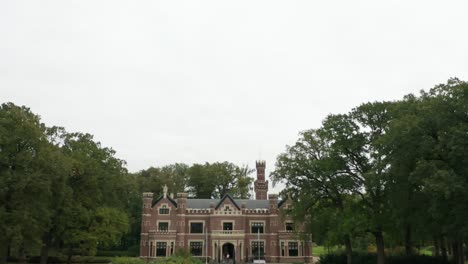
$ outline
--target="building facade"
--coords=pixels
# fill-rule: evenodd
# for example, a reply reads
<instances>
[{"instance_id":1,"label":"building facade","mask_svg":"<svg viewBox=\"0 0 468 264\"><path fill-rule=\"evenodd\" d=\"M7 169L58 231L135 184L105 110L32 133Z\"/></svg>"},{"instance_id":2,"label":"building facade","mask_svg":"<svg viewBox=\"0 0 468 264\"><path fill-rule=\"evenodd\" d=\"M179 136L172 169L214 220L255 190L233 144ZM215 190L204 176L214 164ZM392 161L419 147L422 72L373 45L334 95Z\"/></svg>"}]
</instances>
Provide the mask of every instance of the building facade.
<instances>
[{"instance_id":1,"label":"building facade","mask_svg":"<svg viewBox=\"0 0 468 264\"><path fill-rule=\"evenodd\" d=\"M186 193L178 193L176 199L169 197L166 186L162 196L154 200L153 193L143 193L143 208L141 232L140 257L152 259L170 256L179 249L183 249L198 257L203 258L210 262L221 262L227 259L233 262L251 262L255 259L264 259L268 262L302 262L308 263L312 262L312 245L310 237L301 236L301 225L296 224L282 212L291 207L291 200L278 200L278 195L274 194L268 195L268 181L265 181L265 161L256 161L257 178L254 184L256 200L242 199L235 199L228 194L220 199L189 199Z\"/></svg>"}]
</instances>

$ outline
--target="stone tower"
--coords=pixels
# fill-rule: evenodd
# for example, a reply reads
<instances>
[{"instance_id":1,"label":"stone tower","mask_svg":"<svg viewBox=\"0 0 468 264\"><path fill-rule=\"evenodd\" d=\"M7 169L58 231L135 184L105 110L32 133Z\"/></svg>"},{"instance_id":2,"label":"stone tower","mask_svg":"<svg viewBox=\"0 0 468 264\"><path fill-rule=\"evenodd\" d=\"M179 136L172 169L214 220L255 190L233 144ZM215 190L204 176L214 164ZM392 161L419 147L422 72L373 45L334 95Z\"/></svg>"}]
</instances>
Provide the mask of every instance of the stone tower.
<instances>
[{"instance_id":1,"label":"stone tower","mask_svg":"<svg viewBox=\"0 0 468 264\"><path fill-rule=\"evenodd\" d=\"M254 183L255 196L256 200L267 200L268 185L268 181L265 181L265 161L256 161L257 178Z\"/></svg>"}]
</instances>

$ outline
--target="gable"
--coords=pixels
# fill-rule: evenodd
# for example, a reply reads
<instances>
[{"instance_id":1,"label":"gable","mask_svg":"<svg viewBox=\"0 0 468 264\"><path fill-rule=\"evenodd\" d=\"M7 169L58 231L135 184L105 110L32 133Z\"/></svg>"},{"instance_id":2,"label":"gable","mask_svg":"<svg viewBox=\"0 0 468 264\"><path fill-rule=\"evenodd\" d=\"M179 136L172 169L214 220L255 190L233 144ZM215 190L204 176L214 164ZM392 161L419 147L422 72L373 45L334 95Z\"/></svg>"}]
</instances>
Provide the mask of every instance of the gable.
<instances>
[{"instance_id":1,"label":"gable","mask_svg":"<svg viewBox=\"0 0 468 264\"><path fill-rule=\"evenodd\" d=\"M153 207L158 204L162 202L165 202L171 204L176 208L177 208L177 202L169 197L160 196L157 200L153 201L152 206Z\"/></svg>"},{"instance_id":2,"label":"gable","mask_svg":"<svg viewBox=\"0 0 468 264\"><path fill-rule=\"evenodd\" d=\"M215 208L217 210L219 210L221 206L223 206L223 210L227 209L226 208L226 206L230 206L235 208L238 210L240 210L240 208L239 206L232 197L228 194L226 194L218 203Z\"/></svg>"}]
</instances>

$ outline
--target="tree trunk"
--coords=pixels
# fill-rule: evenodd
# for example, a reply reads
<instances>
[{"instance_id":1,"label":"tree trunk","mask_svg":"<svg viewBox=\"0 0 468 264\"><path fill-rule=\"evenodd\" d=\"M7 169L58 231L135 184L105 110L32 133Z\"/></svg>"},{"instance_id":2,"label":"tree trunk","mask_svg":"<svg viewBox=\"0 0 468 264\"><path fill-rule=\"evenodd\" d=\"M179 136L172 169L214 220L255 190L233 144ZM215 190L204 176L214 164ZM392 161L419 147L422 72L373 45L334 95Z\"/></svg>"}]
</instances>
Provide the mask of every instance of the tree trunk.
<instances>
[{"instance_id":1,"label":"tree trunk","mask_svg":"<svg viewBox=\"0 0 468 264\"><path fill-rule=\"evenodd\" d=\"M440 252L438 240L435 236L434 241L434 255L435 257L439 257L440 256Z\"/></svg>"},{"instance_id":2,"label":"tree trunk","mask_svg":"<svg viewBox=\"0 0 468 264\"><path fill-rule=\"evenodd\" d=\"M72 254L73 256L72 247L71 245L68 250L68 253L67 264L71 264L72 260Z\"/></svg>"},{"instance_id":3,"label":"tree trunk","mask_svg":"<svg viewBox=\"0 0 468 264\"><path fill-rule=\"evenodd\" d=\"M466 246L466 248L463 247L463 243L462 245L462 249L464 249L464 251L465 259L468 260L468 241L467 239L464 243Z\"/></svg>"},{"instance_id":4,"label":"tree trunk","mask_svg":"<svg viewBox=\"0 0 468 264\"><path fill-rule=\"evenodd\" d=\"M446 240L447 246L448 255L451 256L453 256L453 242L449 241L451 240Z\"/></svg>"},{"instance_id":5,"label":"tree trunk","mask_svg":"<svg viewBox=\"0 0 468 264\"><path fill-rule=\"evenodd\" d=\"M375 235L377 250L377 264L384 264L385 262L385 254L384 239L382 231L373 232L374 237Z\"/></svg>"},{"instance_id":6,"label":"tree trunk","mask_svg":"<svg viewBox=\"0 0 468 264\"><path fill-rule=\"evenodd\" d=\"M459 262L460 259L459 258L458 246L457 241L456 243L455 241L451 243L453 255L453 260L455 264L464 264Z\"/></svg>"},{"instance_id":7,"label":"tree trunk","mask_svg":"<svg viewBox=\"0 0 468 264\"><path fill-rule=\"evenodd\" d=\"M46 232L43 236L42 241L41 253L40 264L46 264L48 259L48 254L49 250L50 242L49 234L47 233Z\"/></svg>"},{"instance_id":8,"label":"tree trunk","mask_svg":"<svg viewBox=\"0 0 468 264\"><path fill-rule=\"evenodd\" d=\"M405 251L408 256L413 254L412 241L412 234L411 225L409 224L407 224L405 230Z\"/></svg>"},{"instance_id":9,"label":"tree trunk","mask_svg":"<svg viewBox=\"0 0 468 264\"><path fill-rule=\"evenodd\" d=\"M441 249L442 256L445 261L448 261L447 249L446 246L445 241L443 237L440 237L440 241Z\"/></svg>"},{"instance_id":10,"label":"tree trunk","mask_svg":"<svg viewBox=\"0 0 468 264\"><path fill-rule=\"evenodd\" d=\"M7 263L8 251L9 246L8 243L0 243L0 264L5 264Z\"/></svg>"},{"instance_id":11,"label":"tree trunk","mask_svg":"<svg viewBox=\"0 0 468 264\"><path fill-rule=\"evenodd\" d=\"M464 242L460 241L458 243L459 250L458 248L460 259L460 263L464 264L465 263L465 259L464 250L463 243Z\"/></svg>"},{"instance_id":12,"label":"tree trunk","mask_svg":"<svg viewBox=\"0 0 468 264\"><path fill-rule=\"evenodd\" d=\"M347 259L347 264L352 264L352 247L351 240L349 235L345 235L345 240L344 238L346 251Z\"/></svg>"},{"instance_id":13,"label":"tree trunk","mask_svg":"<svg viewBox=\"0 0 468 264\"><path fill-rule=\"evenodd\" d=\"M25 249L23 244L22 244L19 251L19 256L18 263L23 264L25 264L29 261L27 261Z\"/></svg>"}]
</instances>

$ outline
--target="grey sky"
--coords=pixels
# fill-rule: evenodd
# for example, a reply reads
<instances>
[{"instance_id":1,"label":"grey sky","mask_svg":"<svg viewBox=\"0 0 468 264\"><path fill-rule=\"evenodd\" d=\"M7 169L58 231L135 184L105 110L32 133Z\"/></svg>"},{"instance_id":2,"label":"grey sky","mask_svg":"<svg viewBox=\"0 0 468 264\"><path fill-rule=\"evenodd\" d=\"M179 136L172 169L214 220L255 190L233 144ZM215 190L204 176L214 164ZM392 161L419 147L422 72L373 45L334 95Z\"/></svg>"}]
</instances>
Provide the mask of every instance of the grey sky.
<instances>
[{"instance_id":1,"label":"grey sky","mask_svg":"<svg viewBox=\"0 0 468 264\"><path fill-rule=\"evenodd\" d=\"M64 126L70 131L90 132L104 145L113 147L119 157L127 161L130 172L177 162L193 163L221 161L225 160L254 167L254 161L259 158L267 160L267 173L272 170L276 156L296 140L299 131L320 126L321 121L328 113L343 113L366 101L399 99L406 94L429 88L454 76L468 81L468 1L462 1L233 1L13 1L0 1L0 101L26 105L41 116L46 124Z\"/></svg>"}]
</instances>

